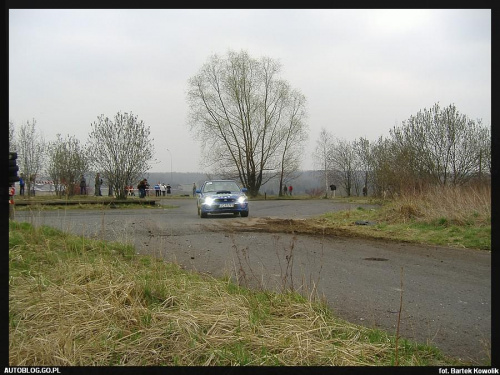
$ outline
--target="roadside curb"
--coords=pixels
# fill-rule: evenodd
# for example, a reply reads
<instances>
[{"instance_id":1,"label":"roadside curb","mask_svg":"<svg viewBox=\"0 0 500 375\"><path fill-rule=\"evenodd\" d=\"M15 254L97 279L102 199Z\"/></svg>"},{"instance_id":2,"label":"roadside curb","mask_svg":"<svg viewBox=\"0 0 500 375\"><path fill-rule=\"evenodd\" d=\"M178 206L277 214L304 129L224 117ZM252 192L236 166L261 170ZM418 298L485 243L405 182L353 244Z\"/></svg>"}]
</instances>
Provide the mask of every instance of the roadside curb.
<instances>
[{"instance_id":1,"label":"roadside curb","mask_svg":"<svg viewBox=\"0 0 500 375\"><path fill-rule=\"evenodd\" d=\"M98 204L106 205L127 204L135 204L155 206L156 204L156 200L145 199L137 200L124 200L108 199L102 200L94 199L92 200L59 200L35 201L37 200L29 201L21 201L17 200L15 204L17 206L45 205L75 205Z\"/></svg>"}]
</instances>

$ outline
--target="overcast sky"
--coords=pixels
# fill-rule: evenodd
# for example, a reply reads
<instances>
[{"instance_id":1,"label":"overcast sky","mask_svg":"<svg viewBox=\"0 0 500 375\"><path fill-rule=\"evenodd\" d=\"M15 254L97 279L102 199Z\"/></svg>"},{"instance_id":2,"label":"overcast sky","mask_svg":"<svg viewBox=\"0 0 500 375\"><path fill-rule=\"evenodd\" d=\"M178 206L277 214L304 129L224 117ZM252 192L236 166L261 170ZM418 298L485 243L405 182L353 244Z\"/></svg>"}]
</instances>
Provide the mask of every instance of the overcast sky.
<instances>
[{"instance_id":1,"label":"overcast sky","mask_svg":"<svg viewBox=\"0 0 500 375\"><path fill-rule=\"evenodd\" d=\"M228 50L245 51L253 58L269 57L282 63L281 77L305 95L307 102L309 137L301 168L305 170L314 168L312 156L321 128L325 128L336 137L350 141L363 137L373 140L388 135L391 128L437 102L443 107L454 103L459 111L472 119L482 119L484 125L491 126L491 10L312 10L238 10L204 9L104 10L10 9L9 14L9 118L17 129L25 121L36 119L36 127L47 141L54 140L57 134L75 136L85 144L92 124L101 113L111 118L118 112L132 112L151 129L157 162L149 172L204 172L199 165L200 146L188 129L187 82L214 53L226 57Z\"/></svg>"}]
</instances>

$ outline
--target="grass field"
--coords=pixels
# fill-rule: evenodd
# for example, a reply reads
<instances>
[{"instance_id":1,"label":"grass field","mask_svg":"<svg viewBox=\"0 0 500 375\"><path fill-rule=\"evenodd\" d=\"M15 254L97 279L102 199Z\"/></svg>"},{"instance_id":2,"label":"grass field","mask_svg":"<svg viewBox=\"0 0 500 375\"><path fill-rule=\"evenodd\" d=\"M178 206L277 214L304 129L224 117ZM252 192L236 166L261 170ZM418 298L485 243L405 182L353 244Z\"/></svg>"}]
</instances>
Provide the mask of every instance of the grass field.
<instances>
[{"instance_id":1,"label":"grass field","mask_svg":"<svg viewBox=\"0 0 500 375\"><path fill-rule=\"evenodd\" d=\"M358 207L353 210L324 214L322 226L343 228L364 237L371 237L408 242L485 250L491 250L491 188L487 187L479 188L455 188L447 187L430 189L425 194L407 194L387 201L362 198L344 199L352 202L380 204L380 208L375 210L368 210ZM356 225L357 221L365 221L374 225Z\"/></svg>"},{"instance_id":2,"label":"grass field","mask_svg":"<svg viewBox=\"0 0 500 375\"><path fill-rule=\"evenodd\" d=\"M122 244L101 242L67 234L48 227L33 228L30 224L9 222L9 366L92 366L112 365L221 366L265 365L276 366L384 366L467 365L443 355L435 348L415 344L378 330L357 326L336 318L324 304L312 301L292 292L276 293L248 290L233 283L228 279L216 279L183 270L176 265L146 256L138 256L132 247Z\"/></svg>"}]
</instances>

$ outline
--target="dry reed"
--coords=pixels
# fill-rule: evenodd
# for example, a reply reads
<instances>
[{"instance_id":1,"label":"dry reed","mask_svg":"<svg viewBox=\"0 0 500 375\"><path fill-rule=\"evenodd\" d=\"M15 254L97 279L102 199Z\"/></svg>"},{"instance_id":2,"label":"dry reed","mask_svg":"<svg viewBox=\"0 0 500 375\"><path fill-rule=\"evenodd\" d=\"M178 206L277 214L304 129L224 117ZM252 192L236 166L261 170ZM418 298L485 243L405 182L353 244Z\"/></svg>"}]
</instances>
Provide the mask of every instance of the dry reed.
<instances>
[{"instance_id":1,"label":"dry reed","mask_svg":"<svg viewBox=\"0 0 500 375\"><path fill-rule=\"evenodd\" d=\"M388 222L396 222L413 220L425 222L430 222L442 220L447 220L448 222L460 225L469 224L489 224L491 219L491 185L483 186L435 186L419 192L415 191L408 191L395 198L390 205L390 209L386 211L386 218Z\"/></svg>"}]
</instances>

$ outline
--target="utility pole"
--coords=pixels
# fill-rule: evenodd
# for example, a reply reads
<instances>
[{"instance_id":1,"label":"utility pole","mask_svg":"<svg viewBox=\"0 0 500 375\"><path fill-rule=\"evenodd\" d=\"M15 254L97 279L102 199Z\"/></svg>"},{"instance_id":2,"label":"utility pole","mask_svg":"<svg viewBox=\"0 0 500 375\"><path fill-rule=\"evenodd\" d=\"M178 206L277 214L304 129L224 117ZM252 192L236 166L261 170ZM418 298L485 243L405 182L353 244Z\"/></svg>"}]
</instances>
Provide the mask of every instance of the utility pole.
<instances>
[{"instance_id":1,"label":"utility pole","mask_svg":"<svg viewBox=\"0 0 500 375\"><path fill-rule=\"evenodd\" d=\"M170 158L170 171L171 179L170 183L171 185L173 184L172 171L172 155L170 150L168 149L166 150L169 152Z\"/></svg>"}]
</instances>

